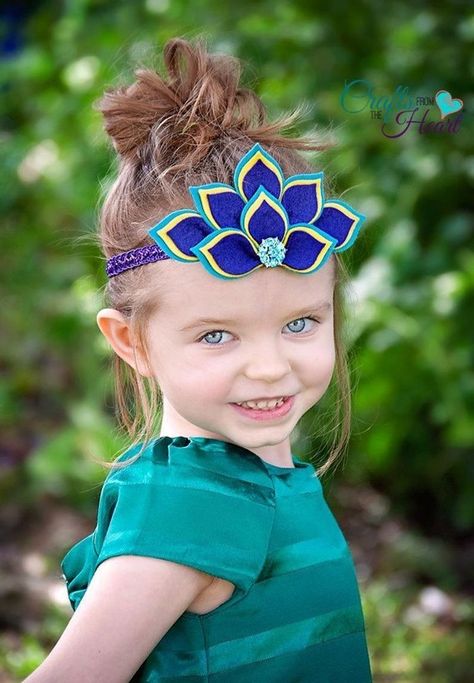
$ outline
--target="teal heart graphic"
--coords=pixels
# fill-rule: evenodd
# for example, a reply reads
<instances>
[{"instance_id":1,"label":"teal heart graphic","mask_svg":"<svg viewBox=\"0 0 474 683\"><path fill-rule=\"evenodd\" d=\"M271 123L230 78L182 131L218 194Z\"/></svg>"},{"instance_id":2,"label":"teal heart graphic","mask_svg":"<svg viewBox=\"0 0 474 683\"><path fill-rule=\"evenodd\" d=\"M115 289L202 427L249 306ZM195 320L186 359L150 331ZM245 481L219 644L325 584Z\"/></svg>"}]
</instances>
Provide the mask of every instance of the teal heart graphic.
<instances>
[{"instance_id":1,"label":"teal heart graphic","mask_svg":"<svg viewBox=\"0 0 474 683\"><path fill-rule=\"evenodd\" d=\"M436 103L440 110L441 114L441 119L443 119L450 114L454 113L460 110L463 106L463 101L460 99L453 99L451 95L448 91L444 90L440 90L435 94L435 99Z\"/></svg>"}]
</instances>

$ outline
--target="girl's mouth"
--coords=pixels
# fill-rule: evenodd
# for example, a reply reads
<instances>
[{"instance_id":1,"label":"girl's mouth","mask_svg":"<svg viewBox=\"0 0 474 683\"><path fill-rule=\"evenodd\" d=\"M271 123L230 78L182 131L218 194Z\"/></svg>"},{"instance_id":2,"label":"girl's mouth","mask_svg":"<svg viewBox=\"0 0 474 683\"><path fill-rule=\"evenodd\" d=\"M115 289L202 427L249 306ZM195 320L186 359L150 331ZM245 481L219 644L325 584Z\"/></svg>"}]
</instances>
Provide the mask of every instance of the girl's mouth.
<instances>
[{"instance_id":1,"label":"girl's mouth","mask_svg":"<svg viewBox=\"0 0 474 683\"><path fill-rule=\"evenodd\" d=\"M290 412L295 400L295 395L291 396L285 397L283 403L280 405L270 409L262 409L246 407L235 403L230 404L241 414L252 419L260 421L274 419L285 416Z\"/></svg>"}]
</instances>

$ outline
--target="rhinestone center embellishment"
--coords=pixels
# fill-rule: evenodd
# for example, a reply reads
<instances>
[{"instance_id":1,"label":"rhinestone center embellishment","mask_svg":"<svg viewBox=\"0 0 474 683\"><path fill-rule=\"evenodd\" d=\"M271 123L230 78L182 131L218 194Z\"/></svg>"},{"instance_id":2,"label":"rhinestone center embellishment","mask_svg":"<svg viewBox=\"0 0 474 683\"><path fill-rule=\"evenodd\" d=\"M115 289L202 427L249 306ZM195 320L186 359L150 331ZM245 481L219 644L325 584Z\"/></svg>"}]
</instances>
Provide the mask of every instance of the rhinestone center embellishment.
<instances>
[{"instance_id":1,"label":"rhinestone center embellishment","mask_svg":"<svg viewBox=\"0 0 474 683\"><path fill-rule=\"evenodd\" d=\"M258 253L261 263L267 267L275 267L281 265L286 253L286 248L278 238L272 237L263 239L259 246Z\"/></svg>"}]
</instances>

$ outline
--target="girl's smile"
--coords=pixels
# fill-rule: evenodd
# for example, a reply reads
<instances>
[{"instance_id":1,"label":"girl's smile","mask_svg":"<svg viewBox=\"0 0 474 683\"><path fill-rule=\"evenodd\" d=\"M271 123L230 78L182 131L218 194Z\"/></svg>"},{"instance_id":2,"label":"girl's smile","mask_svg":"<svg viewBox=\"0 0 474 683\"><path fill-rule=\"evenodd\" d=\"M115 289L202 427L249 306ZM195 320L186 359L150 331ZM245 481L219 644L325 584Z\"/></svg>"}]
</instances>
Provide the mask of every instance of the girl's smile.
<instances>
[{"instance_id":1,"label":"girl's smile","mask_svg":"<svg viewBox=\"0 0 474 683\"><path fill-rule=\"evenodd\" d=\"M266 408L262 409L247 407L234 403L229 404L239 413L244 416L257 421L272 420L286 416L291 410L295 401L295 395L284 398L282 403L273 408Z\"/></svg>"}]
</instances>

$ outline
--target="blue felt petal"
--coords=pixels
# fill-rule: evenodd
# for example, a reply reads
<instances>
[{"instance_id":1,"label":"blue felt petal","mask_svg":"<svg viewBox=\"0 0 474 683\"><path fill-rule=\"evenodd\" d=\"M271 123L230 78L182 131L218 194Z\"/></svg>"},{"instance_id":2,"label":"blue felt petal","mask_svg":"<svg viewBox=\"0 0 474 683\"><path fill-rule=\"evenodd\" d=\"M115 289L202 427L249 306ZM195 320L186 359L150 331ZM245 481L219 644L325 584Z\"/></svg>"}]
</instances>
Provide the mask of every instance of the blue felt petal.
<instances>
[{"instance_id":1,"label":"blue felt petal","mask_svg":"<svg viewBox=\"0 0 474 683\"><path fill-rule=\"evenodd\" d=\"M250 241L240 230L228 229L222 229L207 237L199 244L191 249L206 269L213 275L225 279L244 276L262 265L258 256Z\"/></svg>"},{"instance_id":2,"label":"blue felt petal","mask_svg":"<svg viewBox=\"0 0 474 683\"><path fill-rule=\"evenodd\" d=\"M283 193L281 202L287 212L289 219L291 225L302 223L313 223L321 212L324 201L324 196L323 181L324 173L320 172L313 174L301 174L293 176L287 179L284 184Z\"/></svg>"},{"instance_id":3,"label":"blue felt petal","mask_svg":"<svg viewBox=\"0 0 474 683\"><path fill-rule=\"evenodd\" d=\"M320 268L330 256L336 243L332 237L316 230L311 225L299 225L290 227L285 241L286 253L283 264L293 270L302 273L310 273Z\"/></svg>"},{"instance_id":4,"label":"blue felt petal","mask_svg":"<svg viewBox=\"0 0 474 683\"><path fill-rule=\"evenodd\" d=\"M262 186L259 191L254 196L246 205L242 213L242 230L259 244L264 239L268 237L274 237L283 241L288 225L288 218L286 212L278 200L265 189Z\"/></svg>"},{"instance_id":5,"label":"blue felt petal","mask_svg":"<svg viewBox=\"0 0 474 683\"><path fill-rule=\"evenodd\" d=\"M215 183L201 186L191 186L188 188L197 209L212 227L217 228L223 228L228 227L239 228L241 213L245 203L238 193L230 186L223 183Z\"/></svg>"},{"instance_id":6,"label":"blue felt petal","mask_svg":"<svg viewBox=\"0 0 474 683\"><path fill-rule=\"evenodd\" d=\"M284 179L283 171L278 163L260 144L256 143L242 158L239 162L234 172L234 184L236 189L243 198L247 201L252 198L261 185L271 194L278 199L281 197Z\"/></svg>"},{"instance_id":7,"label":"blue felt petal","mask_svg":"<svg viewBox=\"0 0 474 683\"><path fill-rule=\"evenodd\" d=\"M348 248L353 244L366 217L355 210L348 204L341 200L331 200L325 202L323 210L321 214L314 224L316 228L319 228L336 239L337 243L335 251L340 252Z\"/></svg>"},{"instance_id":8,"label":"blue felt petal","mask_svg":"<svg viewBox=\"0 0 474 683\"><path fill-rule=\"evenodd\" d=\"M161 249L171 257L177 260L187 262L196 260L196 256L192 253L191 248L212 232L214 231L201 216L193 210L186 209L172 212L163 219L148 231L148 233Z\"/></svg>"}]
</instances>

